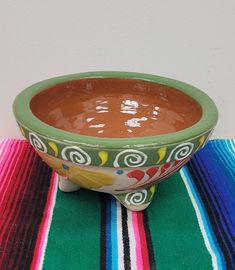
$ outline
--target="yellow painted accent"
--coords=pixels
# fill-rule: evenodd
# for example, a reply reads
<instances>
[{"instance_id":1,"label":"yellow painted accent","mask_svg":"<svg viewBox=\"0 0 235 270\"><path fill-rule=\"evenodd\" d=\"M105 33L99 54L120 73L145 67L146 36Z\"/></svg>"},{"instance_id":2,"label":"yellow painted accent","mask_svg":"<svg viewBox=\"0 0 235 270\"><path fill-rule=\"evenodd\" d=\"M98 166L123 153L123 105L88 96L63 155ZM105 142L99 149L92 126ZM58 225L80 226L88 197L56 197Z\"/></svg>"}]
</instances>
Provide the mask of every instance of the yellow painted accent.
<instances>
[{"instance_id":1,"label":"yellow painted accent","mask_svg":"<svg viewBox=\"0 0 235 270\"><path fill-rule=\"evenodd\" d=\"M86 169L84 169L80 167L71 167L69 170L68 178L80 186L88 189L93 188L100 188L104 186L111 185L113 184L115 179L110 175L109 174L98 171L94 171Z\"/></svg>"},{"instance_id":2,"label":"yellow painted accent","mask_svg":"<svg viewBox=\"0 0 235 270\"><path fill-rule=\"evenodd\" d=\"M58 156L58 149L57 145L53 142L48 142L48 144L54 152L56 157Z\"/></svg>"},{"instance_id":3,"label":"yellow painted accent","mask_svg":"<svg viewBox=\"0 0 235 270\"><path fill-rule=\"evenodd\" d=\"M98 188L111 185L115 182L115 177L114 177L107 173L104 173L100 171L94 171L87 168L85 169L81 167L75 165L70 162L63 161L63 162L59 159L38 151L38 153L44 161L60 175L66 177L70 180L82 187L87 189ZM67 166L68 168L64 168L63 164Z\"/></svg>"},{"instance_id":4,"label":"yellow painted accent","mask_svg":"<svg viewBox=\"0 0 235 270\"><path fill-rule=\"evenodd\" d=\"M107 162L108 158L108 152L104 151L100 151L98 154L99 158L100 156L101 162L100 166L102 166Z\"/></svg>"},{"instance_id":5,"label":"yellow painted accent","mask_svg":"<svg viewBox=\"0 0 235 270\"><path fill-rule=\"evenodd\" d=\"M196 150L196 151L199 150L205 141L206 137L204 134L203 136L201 136L199 140L199 144Z\"/></svg>"},{"instance_id":6,"label":"yellow painted accent","mask_svg":"<svg viewBox=\"0 0 235 270\"><path fill-rule=\"evenodd\" d=\"M151 193L153 194L154 193L156 188L155 189L155 185L152 185L150 188Z\"/></svg>"},{"instance_id":7,"label":"yellow painted accent","mask_svg":"<svg viewBox=\"0 0 235 270\"><path fill-rule=\"evenodd\" d=\"M150 200L151 200L154 194L156 189L155 185L152 185L150 188L151 195Z\"/></svg>"},{"instance_id":8,"label":"yellow painted accent","mask_svg":"<svg viewBox=\"0 0 235 270\"><path fill-rule=\"evenodd\" d=\"M21 127L20 126L20 130L23 136L25 137L25 132L23 128Z\"/></svg>"},{"instance_id":9,"label":"yellow painted accent","mask_svg":"<svg viewBox=\"0 0 235 270\"><path fill-rule=\"evenodd\" d=\"M166 154L167 151L167 147L163 147L161 148L157 151L159 158L157 162L157 164L161 162L164 158Z\"/></svg>"}]
</instances>

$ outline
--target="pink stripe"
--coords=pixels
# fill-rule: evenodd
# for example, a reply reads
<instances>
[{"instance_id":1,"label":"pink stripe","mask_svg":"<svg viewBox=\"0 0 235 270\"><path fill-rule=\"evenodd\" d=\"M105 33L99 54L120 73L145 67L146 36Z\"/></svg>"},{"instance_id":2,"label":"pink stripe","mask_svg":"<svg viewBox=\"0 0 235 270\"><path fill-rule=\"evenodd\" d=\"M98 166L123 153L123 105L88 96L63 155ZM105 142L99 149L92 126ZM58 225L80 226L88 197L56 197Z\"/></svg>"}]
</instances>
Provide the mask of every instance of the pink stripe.
<instances>
[{"instance_id":1,"label":"pink stripe","mask_svg":"<svg viewBox=\"0 0 235 270\"><path fill-rule=\"evenodd\" d=\"M2 148L3 149L5 143L6 143L7 140L5 139L0 139L0 156L2 152Z\"/></svg>"},{"instance_id":2,"label":"pink stripe","mask_svg":"<svg viewBox=\"0 0 235 270\"><path fill-rule=\"evenodd\" d=\"M136 255L137 269L139 270L143 270L142 251L141 253L141 244L139 232L138 222L137 217L137 213L133 211L132 214L132 223L134 230L135 239L136 243Z\"/></svg>"},{"instance_id":3,"label":"pink stripe","mask_svg":"<svg viewBox=\"0 0 235 270\"><path fill-rule=\"evenodd\" d=\"M12 184L12 180L11 182L10 180L14 174L16 169L18 169L19 165L19 159L23 158L22 157L22 154L25 150L22 146L20 142L18 142L16 146L16 148L14 152L11 151L11 146L13 146L14 145L9 145L9 149L6 149L9 151L6 151L8 155L7 154L7 158L5 161L5 165L2 169L1 167L0 180L1 178L0 193L4 187L4 191L1 195L0 205L1 205L4 199L6 193L10 184ZM14 164L11 162L14 161Z\"/></svg>"},{"instance_id":4,"label":"pink stripe","mask_svg":"<svg viewBox=\"0 0 235 270\"><path fill-rule=\"evenodd\" d=\"M0 161L0 165L3 159L4 161L4 158L8 150L8 148L12 143L10 140L8 141L3 142L1 152Z\"/></svg>"},{"instance_id":5,"label":"pink stripe","mask_svg":"<svg viewBox=\"0 0 235 270\"><path fill-rule=\"evenodd\" d=\"M10 179L18 165L18 161L21 157L21 152L22 152L20 143L18 143L15 146L15 151L11 151L12 146L14 146L12 143L8 143L10 144L6 145L6 149L4 153L4 155L7 155L5 160L4 161L3 166L0 167L0 194L2 190L4 187L5 193L6 191L8 187L11 182L9 179ZM0 206L1 204L2 200L3 202L4 192L2 195L1 193L1 197ZM14 162L14 163L12 162L13 160ZM4 183L7 182L6 184ZM16 158L17 156L17 160Z\"/></svg>"},{"instance_id":6,"label":"pink stripe","mask_svg":"<svg viewBox=\"0 0 235 270\"><path fill-rule=\"evenodd\" d=\"M7 193L11 195L6 199L8 200L3 200L4 205L3 206L1 206L5 208L2 214L2 215L1 219L4 220L4 223L0 225L2 226L1 229L0 239L4 237L5 231L7 227L9 232L5 240L6 244L10 236L10 232L14 226L14 220L17 218L18 212L13 214L15 215L12 222L12 226L8 229L8 223L11 221L13 213L16 206L17 201L18 203L18 198L24 184L27 186L27 185L26 181L22 180L21 182L19 178L18 181L20 181L20 186L19 185L16 191L16 177L17 169L15 173L15 167L16 168L17 168L19 172L21 177L21 179L25 179L27 173L26 169L23 174L20 171L25 167L21 166L19 171L19 166L21 165L15 166L15 164L9 163L9 168L7 168L11 171L11 167L10 165L14 166L14 171L11 172L10 181L9 180L10 184L7 185L11 187L9 189L5 187L4 188L4 193ZM13 201L12 200L11 197L13 196L15 197L14 204L15 205L11 206L11 211L9 211L10 207L9 202ZM22 152L20 156L22 157L22 155L25 151L25 149L21 147L20 146L20 151ZM4 247L2 242L2 251L4 255L5 245ZM17 205L20 206L15 209L19 210L21 205ZM0 266L1 264L1 260L0 261ZM2 257L1 259L3 259L3 255ZM11 191L10 193L8 192Z\"/></svg>"},{"instance_id":7,"label":"pink stripe","mask_svg":"<svg viewBox=\"0 0 235 270\"><path fill-rule=\"evenodd\" d=\"M25 169L23 173L24 174L20 173L21 177L21 179L25 179L22 181L20 181L20 185L16 191L15 188L14 181L11 181L11 183L14 186L9 189L12 190L11 194L8 199L7 202L12 201L12 196L14 196L15 197L13 207L12 205L11 210L12 210L16 208L18 212L10 211L9 210L9 206L5 209L3 218L1 219L4 220L4 227L3 225L1 229L3 234L3 236L5 231L8 226L8 224L11 220L11 226L9 230L9 233L6 239L5 243L7 243L10 236L10 231L14 228L15 220L17 219L19 211L23 202L21 199L20 204L18 198L19 200L20 192L24 190L22 189L26 190L29 182L31 173L32 173L33 167L30 167L30 162L24 162L29 166L25 167L21 167ZM34 152L29 149L30 153L29 160L35 159L36 156ZM2 248L3 254L6 247L4 245ZM15 215L12 220L13 213ZM17 209L16 206L17 202L18 203L17 207ZM9 215L6 217L4 216Z\"/></svg>"},{"instance_id":8,"label":"pink stripe","mask_svg":"<svg viewBox=\"0 0 235 270\"><path fill-rule=\"evenodd\" d=\"M10 164L11 166L12 157L16 156L17 155L16 151L18 151L18 149L21 144L22 143L18 142L14 143L9 140L3 146L2 152L0 158L0 178L1 180L1 176L5 176L5 171L8 171ZM12 150L14 146L16 149L17 150L13 151Z\"/></svg>"},{"instance_id":9,"label":"pink stripe","mask_svg":"<svg viewBox=\"0 0 235 270\"><path fill-rule=\"evenodd\" d=\"M1 148L1 144L5 141L4 137L3 139L0 139L0 146Z\"/></svg>"},{"instance_id":10,"label":"pink stripe","mask_svg":"<svg viewBox=\"0 0 235 270\"><path fill-rule=\"evenodd\" d=\"M12 226L11 225L16 223L19 217L21 217L21 210L23 209L25 201L25 196L27 199L27 193L32 187L32 192L33 192L37 191L33 188L34 184L33 185L31 180L32 180L33 173L37 171L40 166L40 162L38 162L38 159L32 148L27 145L27 149L30 149L29 153L33 153L31 160L29 157L29 159L24 157L24 159L26 163L26 165L29 161L31 165L27 173L22 178L18 176L18 178L22 180L20 181L26 183L21 186L20 188L22 193L18 195L18 189L15 190L15 192L18 203L14 203L12 208L8 208L10 212L11 210L12 212L14 208L15 215L12 215L11 221L10 219L8 223L8 228L10 228L8 235L7 243L11 242L12 236L13 233L14 235L14 227ZM22 226L18 227L18 235L20 235L21 241L23 243L27 243L26 238L27 239L28 238L27 233L29 229L30 224L33 220L31 215L28 215L28 223L26 223ZM18 250L18 258L15 258L15 262L11 261L9 263L9 269L13 269L13 264L17 268L20 263L22 255L24 254L28 254L29 248L26 247L26 248ZM18 247L17 242L15 242L12 247L13 251ZM25 163L22 163L21 167L26 168ZM35 176L35 181L37 181L38 176ZM32 229L33 229L35 225L33 223L32 225ZM22 268L23 269L25 268L23 263ZM8 246L7 245L6 250L7 251L8 250ZM26 209L27 212L24 213L29 213ZM19 210L16 208L19 207ZM41 175L39 174L37 173L37 175ZM12 190L12 188L9 189ZM13 254L15 254L14 251Z\"/></svg>"},{"instance_id":11,"label":"pink stripe","mask_svg":"<svg viewBox=\"0 0 235 270\"><path fill-rule=\"evenodd\" d=\"M35 250L32 262L30 269L33 270L41 269L42 261L43 263L45 249L46 247L47 239L53 212L55 200L57 188L57 176L55 172L52 175L51 179L51 183L45 208L44 213L41 224L39 230L36 242Z\"/></svg>"},{"instance_id":12,"label":"pink stripe","mask_svg":"<svg viewBox=\"0 0 235 270\"><path fill-rule=\"evenodd\" d=\"M3 159L4 161L4 158L7 153L11 148L12 145L16 145L15 144L20 142L21 143L25 141L26 143L26 140L9 139L8 139L2 139L0 143L0 165ZM9 147L10 149L8 149Z\"/></svg>"},{"instance_id":13,"label":"pink stripe","mask_svg":"<svg viewBox=\"0 0 235 270\"><path fill-rule=\"evenodd\" d=\"M1 181L0 188L0 193L2 189L2 188L6 189L6 187L4 184L4 183L7 179L8 184L9 182L9 175L15 168L17 164L18 166L18 162L21 157L21 154L24 150L26 146L27 148L28 143L25 141L23 144L22 141L18 141L16 142L7 142L9 143L5 145L5 151L2 157L6 156L5 160L2 161L4 161L2 165L0 162L0 183ZM14 164L11 162L14 161ZM6 173L7 171L7 175Z\"/></svg>"},{"instance_id":14,"label":"pink stripe","mask_svg":"<svg viewBox=\"0 0 235 270\"><path fill-rule=\"evenodd\" d=\"M19 211L22 202L21 201L19 205L18 199L22 190L23 192L22 188L23 186L25 191L26 187L27 189L30 173L31 175L32 167L29 169L30 165L29 164L23 172L23 174L21 171L23 167L24 170L24 166L23 166L19 169L19 164L18 167L14 167L14 171L13 169L9 179L13 178L11 182L10 180L9 183L7 187L4 187L4 194L6 194L10 196L9 197L5 199L5 196L1 196L3 197L2 203L3 201L3 207L5 203L6 205L5 209L1 217L2 220L4 220L4 224L1 229L2 232L5 232L4 228L8 226L8 222L10 221L17 203L18 203L17 211L18 209ZM12 206L11 207L11 211L9 211L9 202L12 202L12 197L14 197L14 202ZM16 179L15 171L16 168L17 170L18 168L18 172L16 171L21 177L21 179ZM28 160L32 160L32 158L34 158L32 150ZM16 191L16 180L18 180L20 184ZM15 214L14 221L17 217L16 213ZM21 151L23 152L21 153L25 153L25 149ZM14 222L12 222L12 227L14 224ZM25 160L25 164L27 164L26 162ZM10 191L10 195L9 195L9 191ZM20 180L23 179L23 181Z\"/></svg>"},{"instance_id":15,"label":"pink stripe","mask_svg":"<svg viewBox=\"0 0 235 270\"><path fill-rule=\"evenodd\" d=\"M5 139L0 139L0 149L2 149L3 145L9 140ZM1 153L1 152L0 151L0 153Z\"/></svg>"}]
</instances>

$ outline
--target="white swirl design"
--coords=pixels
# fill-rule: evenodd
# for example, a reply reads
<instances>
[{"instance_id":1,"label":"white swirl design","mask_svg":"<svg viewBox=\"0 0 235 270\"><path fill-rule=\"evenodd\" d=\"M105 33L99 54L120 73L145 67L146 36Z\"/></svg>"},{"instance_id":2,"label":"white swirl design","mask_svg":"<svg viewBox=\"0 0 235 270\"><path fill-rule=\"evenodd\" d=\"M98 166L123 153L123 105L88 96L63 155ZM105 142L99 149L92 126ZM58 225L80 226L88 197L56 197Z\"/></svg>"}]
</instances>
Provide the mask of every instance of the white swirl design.
<instances>
[{"instance_id":1,"label":"white swirl design","mask_svg":"<svg viewBox=\"0 0 235 270\"><path fill-rule=\"evenodd\" d=\"M190 142L186 142L179 145L172 150L168 158L167 157L167 162L171 161L172 157L173 157L174 160L182 160L186 158L192 153L194 146L194 144Z\"/></svg>"},{"instance_id":2,"label":"white swirl design","mask_svg":"<svg viewBox=\"0 0 235 270\"><path fill-rule=\"evenodd\" d=\"M147 197L147 190L143 189L141 190L139 190L135 192L129 193L126 194L125 199L125 203L128 205L140 205L144 203Z\"/></svg>"},{"instance_id":3,"label":"white swirl design","mask_svg":"<svg viewBox=\"0 0 235 270\"><path fill-rule=\"evenodd\" d=\"M66 147L62 150L61 155L64 160L66 160L70 161L75 164L90 165L91 161L91 159L89 155L83 150L80 147L76 146L69 146L67 147Z\"/></svg>"},{"instance_id":4,"label":"white swirl design","mask_svg":"<svg viewBox=\"0 0 235 270\"><path fill-rule=\"evenodd\" d=\"M31 145L39 151L43 153L46 153L47 152L47 148L46 146L39 137L35 134L31 132L29 134L29 140Z\"/></svg>"},{"instance_id":5,"label":"white swirl design","mask_svg":"<svg viewBox=\"0 0 235 270\"><path fill-rule=\"evenodd\" d=\"M116 157L113 164L115 168L116 167L120 167L119 162L120 164L120 159L123 158L124 160L124 164L128 167L138 167L142 166L146 163L147 157L147 155L140 151L132 149L128 149L119 153Z\"/></svg>"}]
</instances>

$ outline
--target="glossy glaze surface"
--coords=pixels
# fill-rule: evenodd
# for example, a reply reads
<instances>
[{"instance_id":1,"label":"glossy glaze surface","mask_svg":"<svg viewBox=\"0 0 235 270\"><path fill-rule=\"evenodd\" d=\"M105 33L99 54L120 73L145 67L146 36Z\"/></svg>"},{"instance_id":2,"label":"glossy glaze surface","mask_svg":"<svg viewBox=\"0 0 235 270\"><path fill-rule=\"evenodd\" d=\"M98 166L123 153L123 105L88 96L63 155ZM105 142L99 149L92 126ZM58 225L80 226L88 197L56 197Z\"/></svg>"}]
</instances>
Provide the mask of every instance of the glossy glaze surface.
<instances>
[{"instance_id":1,"label":"glossy glaze surface","mask_svg":"<svg viewBox=\"0 0 235 270\"><path fill-rule=\"evenodd\" d=\"M30 103L30 107L34 115L44 122L60 129L84 135L115 138L134 137L150 136L170 133L184 129L191 126L201 119L202 114L202 110L200 106L193 98L174 88L156 83L132 79L110 78L89 78L79 80L60 83L42 91L33 98Z\"/></svg>"}]
</instances>

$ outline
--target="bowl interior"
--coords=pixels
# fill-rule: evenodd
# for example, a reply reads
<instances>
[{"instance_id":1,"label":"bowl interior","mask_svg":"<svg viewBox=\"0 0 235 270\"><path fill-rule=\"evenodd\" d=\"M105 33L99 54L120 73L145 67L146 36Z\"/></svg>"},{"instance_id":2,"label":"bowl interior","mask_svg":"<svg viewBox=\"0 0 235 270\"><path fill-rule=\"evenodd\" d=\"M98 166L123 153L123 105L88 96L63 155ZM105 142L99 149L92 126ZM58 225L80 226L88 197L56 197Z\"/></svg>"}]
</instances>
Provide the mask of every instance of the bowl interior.
<instances>
[{"instance_id":1,"label":"bowl interior","mask_svg":"<svg viewBox=\"0 0 235 270\"><path fill-rule=\"evenodd\" d=\"M175 88L157 83L134 79L118 78L86 78L84 79L67 81L60 83L54 85L41 91L32 98L30 102L30 109L35 116L48 125L67 131L83 135L112 138L138 137L160 135L179 131L192 126L202 118L202 109L198 102L185 93Z\"/></svg>"}]
</instances>

